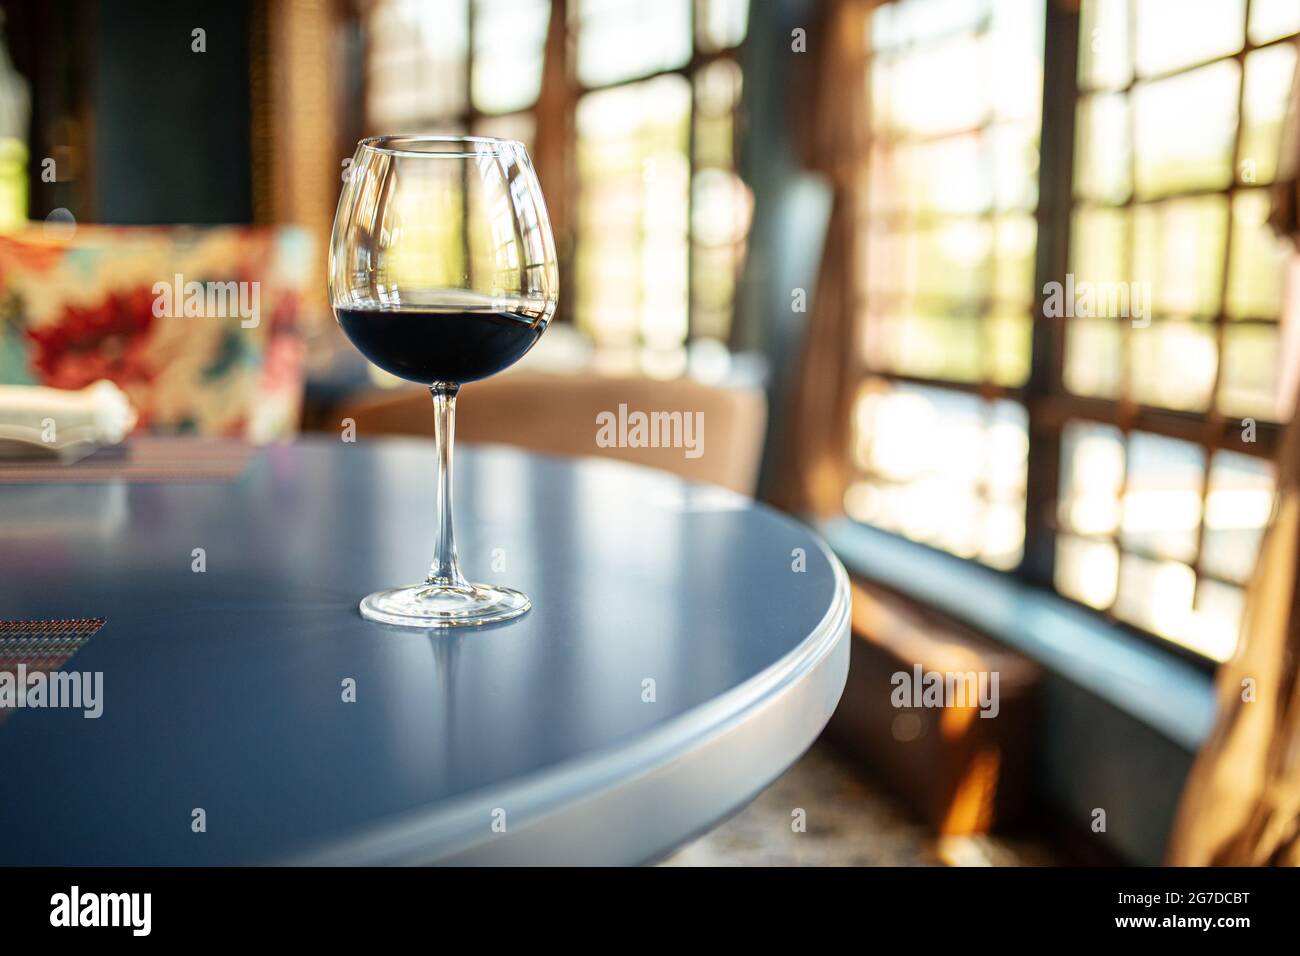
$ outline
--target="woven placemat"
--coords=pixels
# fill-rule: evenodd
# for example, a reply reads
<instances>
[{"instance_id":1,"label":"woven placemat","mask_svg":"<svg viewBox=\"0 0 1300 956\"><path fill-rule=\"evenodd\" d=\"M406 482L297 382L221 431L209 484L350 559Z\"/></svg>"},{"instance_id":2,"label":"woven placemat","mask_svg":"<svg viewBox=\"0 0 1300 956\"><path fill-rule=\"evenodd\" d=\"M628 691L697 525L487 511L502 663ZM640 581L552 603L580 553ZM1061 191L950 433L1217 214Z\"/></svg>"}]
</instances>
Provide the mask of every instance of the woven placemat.
<instances>
[{"instance_id":1,"label":"woven placemat","mask_svg":"<svg viewBox=\"0 0 1300 956\"><path fill-rule=\"evenodd\" d=\"M61 670L67 662L105 623L105 618L84 618L80 619L0 620L0 674L6 674L15 682L29 680L31 675L38 673L51 674ZM0 704L0 725L12 714L13 700Z\"/></svg>"},{"instance_id":2,"label":"woven placemat","mask_svg":"<svg viewBox=\"0 0 1300 956\"><path fill-rule=\"evenodd\" d=\"M233 481L242 474L253 452L253 446L240 440L187 437L136 437L118 445L104 448L72 464L62 464L49 461L0 461L0 483L48 483L52 482L93 483L115 480L138 482L194 482Z\"/></svg>"},{"instance_id":3,"label":"woven placemat","mask_svg":"<svg viewBox=\"0 0 1300 956\"><path fill-rule=\"evenodd\" d=\"M56 670L105 625L105 618L83 618L79 619L14 620L0 620L0 671L16 673L19 664L25 665L28 672Z\"/></svg>"}]
</instances>

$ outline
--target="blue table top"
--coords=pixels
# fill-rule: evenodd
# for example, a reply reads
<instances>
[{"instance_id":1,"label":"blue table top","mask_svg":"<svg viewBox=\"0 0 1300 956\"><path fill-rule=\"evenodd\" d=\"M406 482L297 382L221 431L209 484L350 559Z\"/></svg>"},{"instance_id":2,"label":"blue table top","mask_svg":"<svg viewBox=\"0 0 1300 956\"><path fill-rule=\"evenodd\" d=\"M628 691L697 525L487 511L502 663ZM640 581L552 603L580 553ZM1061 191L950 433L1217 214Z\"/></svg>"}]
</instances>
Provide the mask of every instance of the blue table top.
<instances>
[{"instance_id":1,"label":"blue table top","mask_svg":"<svg viewBox=\"0 0 1300 956\"><path fill-rule=\"evenodd\" d=\"M466 632L412 632L364 621L356 604L370 590L421 580L431 559L433 450L428 441L387 440L356 443L309 441L261 449L233 482L0 485L0 619L106 618L106 624L62 669L103 674L103 714L94 720L73 709L16 709L1 726L0 864L211 864L277 862L638 862L658 855L742 805L806 748L837 703L847 664L848 594L844 571L809 529L742 497L615 461L555 459L503 448L463 446L456 453L457 536L464 570L471 579L517 586L533 597L534 609L515 622ZM205 811L206 833L192 830L195 808ZM204 548L206 571L194 572L193 549ZM345 680L355 681L355 702L345 702Z\"/></svg>"}]
</instances>

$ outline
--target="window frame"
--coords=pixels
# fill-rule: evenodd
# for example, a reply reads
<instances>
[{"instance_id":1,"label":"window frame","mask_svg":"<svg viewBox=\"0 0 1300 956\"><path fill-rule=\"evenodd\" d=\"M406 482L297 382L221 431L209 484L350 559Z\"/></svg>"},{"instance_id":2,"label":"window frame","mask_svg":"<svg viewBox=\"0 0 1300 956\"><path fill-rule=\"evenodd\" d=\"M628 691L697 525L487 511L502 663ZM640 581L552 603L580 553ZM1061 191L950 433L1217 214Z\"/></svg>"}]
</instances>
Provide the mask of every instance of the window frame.
<instances>
[{"instance_id":1,"label":"window frame","mask_svg":"<svg viewBox=\"0 0 1300 956\"><path fill-rule=\"evenodd\" d=\"M1068 422L1115 426L1126 441L1134 431L1191 442L1206 455L1196 558L1192 566L1197 581L1223 579L1202 569L1206 529L1204 514L1214 453L1226 451L1274 461L1284 424L1257 418L1254 442L1243 441L1242 420L1223 416L1218 407L1225 329L1230 321L1225 309L1232 243L1232 195L1244 186L1239 179L1246 57L1256 50L1296 41L1295 34L1254 45L1246 29L1241 51L1140 78L1135 74L1118 92L1129 95L1137 84L1178 76L1215 62L1237 61L1242 74L1237 91L1238 111L1232 146L1233 177L1225 188L1159 196L1156 202L1184 195L1221 196L1228 200L1221 300L1212 321L1218 357L1210 406L1204 414L1138 404L1125 393L1116 400L1073 394L1063 384L1067 318L1044 316L1045 289L1053 282L1063 283L1071 265L1077 111L1081 94L1079 79L1080 3L1041 0L1045 7L1039 167L1029 373L1023 386L929 378L872 367L856 343L851 355L843 421L846 474L862 474L853 457L852 403L864 383L870 380L948 390L990 400L1009 399L1024 406L1028 419L1024 548L1019 565L998 573L1044 590L1169 653L1212 672L1218 661L1116 616L1115 605L1100 611L1058 591L1055 583L1062 440ZM868 292L861 282L855 289L855 328L860 335L868 318ZM913 542L961 561L974 562L923 542ZM870 83L874 54L867 53L864 82ZM1131 209L1138 202L1132 194L1124 204L1112 208ZM1131 347L1125 342L1121 354L1127 362ZM856 229L854 242L863 243L865 234ZM1243 15L1249 23L1250 3L1246 0ZM1135 42L1130 23L1129 43Z\"/></svg>"},{"instance_id":2,"label":"window frame","mask_svg":"<svg viewBox=\"0 0 1300 956\"><path fill-rule=\"evenodd\" d=\"M577 279L575 267L578 238L578 213L582 188L577 169L578 135L574 119L579 102L585 95L650 81L663 76L680 76L689 84L691 92L687 159L690 165L691 185L699 168L696 158L697 75L719 60L730 60L744 73L743 52L749 37L749 26L755 0L748 0L745 35L739 44L709 50L700 43L701 19L706 10L699 0L690 0L691 26L691 56L685 64L601 84L584 84L579 80L577 66L580 27L576 0L551 0L548 26L558 16L564 25L562 74L565 80L561 96L555 100L557 114L547 120L563 127L562 148L553 155L562 155L565 168L557 175L547 176L547 199L556 229L561 288L576 291L561 296L554 320L576 324ZM536 123L546 95L545 78L537 99L524 108L504 113L485 112L475 105L473 94L476 9L482 0L464 0L466 17L465 94L465 108L452 115L421 114L408 119L410 123L420 127L455 126L472 135L480 122L527 115ZM696 340L696 314L692 294L695 278L694 235L690 228L694 211L694 189L688 187L686 269L688 322L684 346ZM363 126L370 130L368 87L371 41L368 36L363 48L361 103L366 104ZM734 168L739 170L741 138L743 134L742 107L738 102L733 129ZM735 318L738 296L733 293L728 345L735 342L738 328ZM368 5L360 19L363 31L371 11ZM545 40L543 48L543 77L547 68ZM742 268L745 257L742 249L738 265Z\"/></svg>"}]
</instances>

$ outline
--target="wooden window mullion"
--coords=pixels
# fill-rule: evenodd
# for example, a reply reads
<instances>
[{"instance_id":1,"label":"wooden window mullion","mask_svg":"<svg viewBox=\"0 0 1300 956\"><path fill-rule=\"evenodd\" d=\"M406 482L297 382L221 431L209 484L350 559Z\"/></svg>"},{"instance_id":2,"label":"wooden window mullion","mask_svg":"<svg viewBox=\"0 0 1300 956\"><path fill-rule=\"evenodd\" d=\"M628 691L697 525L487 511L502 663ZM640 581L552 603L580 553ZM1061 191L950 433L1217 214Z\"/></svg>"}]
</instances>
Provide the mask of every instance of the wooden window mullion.
<instances>
[{"instance_id":1,"label":"wooden window mullion","mask_svg":"<svg viewBox=\"0 0 1300 956\"><path fill-rule=\"evenodd\" d=\"M1062 392L1065 321L1064 317L1046 318L1043 296L1049 282L1064 282L1069 266L1073 184L1079 26L1079 12L1056 0L1046 0L1044 49L1043 100L1040 139L1039 197L1037 223L1033 327L1030 375L1026 390L1026 402L1029 414L1029 456L1027 465L1024 556L1019 575L1034 584L1054 590L1055 558L1055 513L1059 484L1062 425L1045 414L1049 400Z\"/></svg>"}]
</instances>

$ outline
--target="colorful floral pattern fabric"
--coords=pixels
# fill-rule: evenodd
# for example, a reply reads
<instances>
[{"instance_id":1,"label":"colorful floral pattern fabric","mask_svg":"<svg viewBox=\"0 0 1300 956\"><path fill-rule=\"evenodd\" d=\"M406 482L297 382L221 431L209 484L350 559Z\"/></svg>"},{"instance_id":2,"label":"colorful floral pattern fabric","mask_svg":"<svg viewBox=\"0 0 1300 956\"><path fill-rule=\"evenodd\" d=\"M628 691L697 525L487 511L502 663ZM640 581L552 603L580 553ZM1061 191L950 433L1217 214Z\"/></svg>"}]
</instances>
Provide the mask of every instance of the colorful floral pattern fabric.
<instances>
[{"instance_id":1,"label":"colorful floral pattern fabric","mask_svg":"<svg viewBox=\"0 0 1300 956\"><path fill-rule=\"evenodd\" d=\"M236 227L78 227L71 238L63 239L35 226L17 235L0 236L0 383L79 389L99 379L109 379L124 390L140 414L137 428L156 433L183 433L245 438L259 443L293 435L297 425L303 382L303 349L297 326L312 253L310 237L303 230Z\"/></svg>"}]
</instances>

